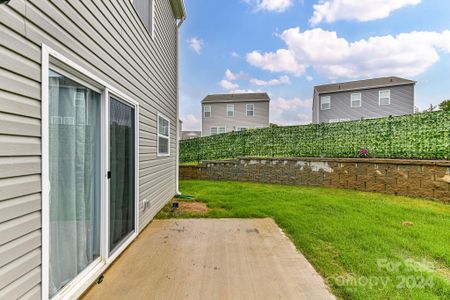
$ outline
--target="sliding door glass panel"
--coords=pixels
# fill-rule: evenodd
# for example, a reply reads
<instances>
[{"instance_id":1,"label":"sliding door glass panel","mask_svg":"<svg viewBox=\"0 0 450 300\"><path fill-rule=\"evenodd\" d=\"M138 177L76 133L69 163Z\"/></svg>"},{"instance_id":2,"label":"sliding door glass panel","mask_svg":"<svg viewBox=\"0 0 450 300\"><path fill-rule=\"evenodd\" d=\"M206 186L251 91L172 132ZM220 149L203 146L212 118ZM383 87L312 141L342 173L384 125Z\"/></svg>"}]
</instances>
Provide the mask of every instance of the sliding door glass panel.
<instances>
[{"instance_id":1,"label":"sliding door glass panel","mask_svg":"<svg viewBox=\"0 0 450 300\"><path fill-rule=\"evenodd\" d=\"M112 98L110 100L110 169L111 173L110 184L110 217L109 222L110 226L109 247L111 253L126 240L135 231L135 131L134 108L116 99Z\"/></svg>"},{"instance_id":2,"label":"sliding door glass panel","mask_svg":"<svg viewBox=\"0 0 450 300\"><path fill-rule=\"evenodd\" d=\"M101 154L100 141L100 107L101 95L77 82L50 70L49 79L49 150L50 184L50 262L49 279L50 297L55 294L100 256L100 160Z\"/></svg>"}]
</instances>

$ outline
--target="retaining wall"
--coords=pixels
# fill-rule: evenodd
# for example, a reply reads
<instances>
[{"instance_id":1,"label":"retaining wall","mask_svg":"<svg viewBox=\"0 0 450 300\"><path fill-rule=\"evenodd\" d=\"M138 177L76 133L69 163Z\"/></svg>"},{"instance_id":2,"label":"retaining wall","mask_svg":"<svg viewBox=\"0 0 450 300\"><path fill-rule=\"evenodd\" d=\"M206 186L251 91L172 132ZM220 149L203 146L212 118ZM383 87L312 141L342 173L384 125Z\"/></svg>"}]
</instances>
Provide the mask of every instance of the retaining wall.
<instances>
[{"instance_id":1,"label":"retaining wall","mask_svg":"<svg viewBox=\"0 0 450 300\"><path fill-rule=\"evenodd\" d=\"M194 166L180 166L180 179L222 180L259 182L295 185L320 186L360 190L434 199L444 202L450 203L450 161L410 160L395 159L345 158L266 158L246 157L225 161L206 161Z\"/></svg>"}]
</instances>

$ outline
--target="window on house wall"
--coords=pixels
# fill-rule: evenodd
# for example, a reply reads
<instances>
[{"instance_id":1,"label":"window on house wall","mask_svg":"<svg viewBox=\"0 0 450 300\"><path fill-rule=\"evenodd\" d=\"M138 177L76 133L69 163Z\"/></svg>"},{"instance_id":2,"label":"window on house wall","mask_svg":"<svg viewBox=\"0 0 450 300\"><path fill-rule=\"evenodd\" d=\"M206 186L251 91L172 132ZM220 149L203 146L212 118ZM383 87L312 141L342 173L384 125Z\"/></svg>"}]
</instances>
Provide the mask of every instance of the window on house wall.
<instances>
[{"instance_id":1,"label":"window on house wall","mask_svg":"<svg viewBox=\"0 0 450 300\"><path fill-rule=\"evenodd\" d=\"M246 104L246 116L251 117L255 116L254 115L254 104Z\"/></svg>"},{"instance_id":2,"label":"window on house wall","mask_svg":"<svg viewBox=\"0 0 450 300\"><path fill-rule=\"evenodd\" d=\"M234 104L227 104L226 109L227 107L227 116L230 117L234 117Z\"/></svg>"},{"instance_id":3,"label":"window on house wall","mask_svg":"<svg viewBox=\"0 0 450 300\"><path fill-rule=\"evenodd\" d=\"M155 30L155 9L154 4L155 6L155 0L132 0L132 2L140 18L147 29L152 38L154 38Z\"/></svg>"},{"instance_id":4,"label":"window on house wall","mask_svg":"<svg viewBox=\"0 0 450 300\"><path fill-rule=\"evenodd\" d=\"M220 127L211 127L210 130L210 135L213 135L222 134L226 132L226 128L222 126L218 126Z\"/></svg>"},{"instance_id":5,"label":"window on house wall","mask_svg":"<svg viewBox=\"0 0 450 300\"><path fill-rule=\"evenodd\" d=\"M170 120L162 115L158 114L158 119L157 123L158 130L157 151L157 155L160 156L169 156L170 154Z\"/></svg>"},{"instance_id":6,"label":"window on house wall","mask_svg":"<svg viewBox=\"0 0 450 300\"><path fill-rule=\"evenodd\" d=\"M380 90L379 93L379 105L390 105L391 95L390 90Z\"/></svg>"},{"instance_id":7,"label":"window on house wall","mask_svg":"<svg viewBox=\"0 0 450 300\"><path fill-rule=\"evenodd\" d=\"M211 107L210 105L207 105L203 106L203 112L204 118L210 118L211 116Z\"/></svg>"},{"instance_id":8,"label":"window on house wall","mask_svg":"<svg viewBox=\"0 0 450 300\"><path fill-rule=\"evenodd\" d=\"M362 94L360 93L352 93L351 96L351 107L353 108L357 107L361 107L362 103Z\"/></svg>"},{"instance_id":9,"label":"window on house wall","mask_svg":"<svg viewBox=\"0 0 450 300\"><path fill-rule=\"evenodd\" d=\"M247 126L238 126L236 130L237 131L245 131L249 129Z\"/></svg>"},{"instance_id":10,"label":"window on house wall","mask_svg":"<svg viewBox=\"0 0 450 300\"><path fill-rule=\"evenodd\" d=\"M331 108L331 96L322 96L320 100L321 108L321 110L327 110Z\"/></svg>"}]
</instances>

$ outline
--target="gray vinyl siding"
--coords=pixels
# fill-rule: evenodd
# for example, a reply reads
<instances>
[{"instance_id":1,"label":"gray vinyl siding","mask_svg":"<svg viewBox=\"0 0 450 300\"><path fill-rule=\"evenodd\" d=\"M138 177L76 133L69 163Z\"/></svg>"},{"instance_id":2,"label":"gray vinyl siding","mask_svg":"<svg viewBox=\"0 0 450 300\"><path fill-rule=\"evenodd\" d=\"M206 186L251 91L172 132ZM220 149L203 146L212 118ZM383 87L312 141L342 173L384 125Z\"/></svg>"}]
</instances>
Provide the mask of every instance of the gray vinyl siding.
<instances>
[{"instance_id":1,"label":"gray vinyl siding","mask_svg":"<svg viewBox=\"0 0 450 300\"><path fill-rule=\"evenodd\" d=\"M107 0L87 1L72 1L12 0L9 4L0 6L0 299L39 299L41 276L41 119L41 45L44 43L140 103L139 162L139 230L143 229L160 209L175 193L177 109L177 36L176 21L168 0L160 0L155 2L155 37L151 38L130 1ZM159 111L171 120L170 157L156 157L156 116ZM150 207L144 210L141 202L145 199L150 199Z\"/></svg>"},{"instance_id":2,"label":"gray vinyl siding","mask_svg":"<svg viewBox=\"0 0 450 300\"><path fill-rule=\"evenodd\" d=\"M269 100L264 102L247 102L225 103L208 103L202 104L202 136L210 136L210 127L226 127L226 132L232 132L238 127L249 127L249 129L253 129L258 126L265 127L269 127ZM254 104L254 117L246 117L246 104ZM234 104L235 114L234 112L234 117L228 117L226 108L228 104ZM203 107L208 105L211 105L211 118L205 118L203 112Z\"/></svg>"},{"instance_id":3,"label":"gray vinyl siding","mask_svg":"<svg viewBox=\"0 0 450 300\"><path fill-rule=\"evenodd\" d=\"M343 119L358 120L362 118L367 119L386 117L391 115L394 116L410 114L414 113L414 84L373 89L353 91L314 95L313 114L313 123L327 123L332 119ZM390 105L379 105L379 90L391 90L391 98ZM351 94L360 92L362 97L362 103L361 107L351 107ZM331 109L327 110L320 110L320 98L324 96L331 96ZM317 117L317 112L319 116Z\"/></svg>"}]
</instances>

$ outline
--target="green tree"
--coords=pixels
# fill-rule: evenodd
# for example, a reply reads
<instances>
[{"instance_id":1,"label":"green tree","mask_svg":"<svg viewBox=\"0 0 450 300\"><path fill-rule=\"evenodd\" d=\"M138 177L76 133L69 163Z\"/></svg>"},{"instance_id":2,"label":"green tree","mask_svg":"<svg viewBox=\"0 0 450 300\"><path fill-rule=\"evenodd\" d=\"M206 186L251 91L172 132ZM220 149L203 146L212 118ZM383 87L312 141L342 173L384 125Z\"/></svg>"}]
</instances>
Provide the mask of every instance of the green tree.
<instances>
[{"instance_id":1,"label":"green tree","mask_svg":"<svg viewBox=\"0 0 450 300\"><path fill-rule=\"evenodd\" d=\"M442 101L439 105L439 109L445 111L450 111L450 100L449 99Z\"/></svg>"}]
</instances>

